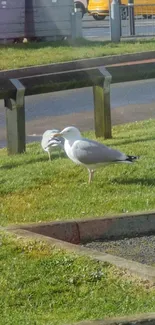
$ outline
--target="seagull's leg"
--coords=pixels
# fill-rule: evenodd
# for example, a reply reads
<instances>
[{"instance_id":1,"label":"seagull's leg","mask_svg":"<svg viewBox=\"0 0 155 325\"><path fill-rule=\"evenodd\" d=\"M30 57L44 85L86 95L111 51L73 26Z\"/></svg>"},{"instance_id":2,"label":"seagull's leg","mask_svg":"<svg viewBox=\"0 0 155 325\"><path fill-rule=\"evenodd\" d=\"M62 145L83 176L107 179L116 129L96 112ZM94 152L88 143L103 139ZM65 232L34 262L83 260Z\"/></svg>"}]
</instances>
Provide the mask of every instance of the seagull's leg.
<instances>
[{"instance_id":1,"label":"seagull's leg","mask_svg":"<svg viewBox=\"0 0 155 325\"><path fill-rule=\"evenodd\" d=\"M49 161L51 161L51 154L49 149L48 151Z\"/></svg>"},{"instance_id":2,"label":"seagull's leg","mask_svg":"<svg viewBox=\"0 0 155 325\"><path fill-rule=\"evenodd\" d=\"M89 184L92 182L94 173L96 171L88 169L89 173Z\"/></svg>"}]
</instances>

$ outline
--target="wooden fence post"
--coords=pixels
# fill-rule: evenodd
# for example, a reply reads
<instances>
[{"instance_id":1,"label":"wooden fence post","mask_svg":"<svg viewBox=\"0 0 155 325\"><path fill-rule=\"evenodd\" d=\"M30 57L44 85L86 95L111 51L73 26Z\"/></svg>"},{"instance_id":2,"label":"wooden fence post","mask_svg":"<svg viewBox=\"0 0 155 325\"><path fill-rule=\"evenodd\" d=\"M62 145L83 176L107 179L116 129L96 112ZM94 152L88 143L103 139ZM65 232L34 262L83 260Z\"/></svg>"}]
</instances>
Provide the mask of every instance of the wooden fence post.
<instances>
[{"instance_id":1,"label":"wooden fence post","mask_svg":"<svg viewBox=\"0 0 155 325\"><path fill-rule=\"evenodd\" d=\"M22 84L18 79L10 79L10 80L15 87L16 89L16 95L15 99L10 98L6 98L4 101L6 109L6 116L7 138L7 145L8 153L10 154L14 154L21 153L25 152L25 137L26 139L25 132L25 101L24 96L25 92L25 88Z\"/></svg>"},{"instance_id":2,"label":"wooden fence post","mask_svg":"<svg viewBox=\"0 0 155 325\"><path fill-rule=\"evenodd\" d=\"M96 137L112 138L111 119L110 98L110 85L112 77L109 73L104 67L100 67L99 69L100 71L105 77L103 84L93 86L94 104L94 115L95 131Z\"/></svg>"}]
</instances>

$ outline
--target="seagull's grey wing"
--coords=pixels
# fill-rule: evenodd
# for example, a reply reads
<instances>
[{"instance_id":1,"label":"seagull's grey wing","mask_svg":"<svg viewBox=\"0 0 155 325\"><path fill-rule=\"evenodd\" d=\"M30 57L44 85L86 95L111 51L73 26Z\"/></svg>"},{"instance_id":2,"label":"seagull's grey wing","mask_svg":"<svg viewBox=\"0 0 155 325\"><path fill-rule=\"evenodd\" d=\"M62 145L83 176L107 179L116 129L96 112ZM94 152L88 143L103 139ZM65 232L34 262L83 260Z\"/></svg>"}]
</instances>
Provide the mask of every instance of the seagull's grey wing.
<instances>
[{"instance_id":1,"label":"seagull's grey wing","mask_svg":"<svg viewBox=\"0 0 155 325\"><path fill-rule=\"evenodd\" d=\"M52 137L52 134L55 135L53 134L61 132L57 129L51 129L53 130L48 130L44 132L41 143L41 145L44 150L51 149L52 147L56 147L57 146L61 148L62 150L64 147L64 139L61 137L56 137L58 138Z\"/></svg>"},{"instance_id":2,"label":"seagull's grey wing","mask_svg":"<svg viewBox=\"0 0 155 325\"><path fill-rule=\"evenodd\" d=\"M73 152L74 155L77 160L82 163L88 165L100 163L110 163L114 162L123 161L127 159L126 155L118 151L95 141L92 141L88 139L81 139L83 140L79 140L74 143L72 148Z\"/></svg>"},{"instance_id":3,"label":"seagull's grey wing","mask_svg":"<svg viewBox=\"0 0 155 325\"><path fill-rule=\"evenodd\" d=\"M60 136L54 137L52 136L56 133L60 133L60 131L55 129L53 130L51 130L51 135L50 133L49 141L56 139L56 140L60 142L58 143L61 148L63 149L64 147L64 138Z\"/></svg>"},{"instance_id":4,"label":"seagull's grey wing","mask_svg":"<svg viewBox=\"0 0 155 325\"><path fill-rule=\"evenodd\" d=\"M49 147L58 145L56 146L58 146L62 149L64 149L64 139L61 137L53 137L55 138L50 138L48 141L48 145L47 146Z\"/></svg>"},{"instance_id":5,"label":"seagull's grey wing","mask_svg":"<svg viewBox=\"0 0 155 325\"><path fill-rule=\"evenodd\" d=\"M41 142L41 145L44 150L45 150L52 147L53 146L59 145L57 146L61 145L61 141L60 140L56 138L51 138L53 139L46 138L44 137Z\"/></svg>"},{"instance_id":6,"label":"seagull's grey wing","mask_svg":"<svg viewBox=\"0 0 155 325\"><path fill-rule=\"evenodd\" d=\"M47 143L46 148L52 147L53 146L57 146L61 145L61 141L57 138L54 138L50 139Z\"/></svg>"}]
</instances>

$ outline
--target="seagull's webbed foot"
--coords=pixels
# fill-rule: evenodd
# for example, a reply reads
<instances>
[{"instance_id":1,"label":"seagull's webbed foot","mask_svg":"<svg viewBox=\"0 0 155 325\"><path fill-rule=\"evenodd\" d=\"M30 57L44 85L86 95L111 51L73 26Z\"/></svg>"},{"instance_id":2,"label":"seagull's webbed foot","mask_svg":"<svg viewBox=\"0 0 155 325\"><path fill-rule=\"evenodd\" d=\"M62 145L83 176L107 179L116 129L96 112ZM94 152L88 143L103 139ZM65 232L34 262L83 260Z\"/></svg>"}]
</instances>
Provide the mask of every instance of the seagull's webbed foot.
<instances>
[{"instance_id":1,"label":"seagull's webbed foot","mask_svg":"<svg viewBox=\"0 0 155 325\"><path fill-rule=\"evenodd\" d=\"M92 170L88 169L89 175L89 179L88 183L90 184L92 182L95 170Z\"/></svg>"}]
</instances>

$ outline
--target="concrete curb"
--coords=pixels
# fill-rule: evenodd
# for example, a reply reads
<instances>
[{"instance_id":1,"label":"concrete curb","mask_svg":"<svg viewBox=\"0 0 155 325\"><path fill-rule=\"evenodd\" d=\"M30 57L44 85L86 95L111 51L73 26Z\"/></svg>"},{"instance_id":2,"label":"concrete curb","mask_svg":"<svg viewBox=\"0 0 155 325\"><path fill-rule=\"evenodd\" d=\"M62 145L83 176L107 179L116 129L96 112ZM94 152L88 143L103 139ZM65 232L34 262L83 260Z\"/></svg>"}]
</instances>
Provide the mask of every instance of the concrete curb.
<instances>
[{"instance_id":1,"label":"concrete curb","mask_svg":"<svg viewBox=\"0 0 155 325\"><path fill-rule=\"evenodd\" d=\"M36 66L30 67L26 67L17 69L5 70L0 71L0 78L20 78L28 76L38 75L42 74L66 71L67 70L71 70L101 66L110 66L116 64L131 62L138 61L150 60L155 59L155 51L150 51L148 52L142 52L120 55L116 55L101 57L85 59L77 60L73 61L69 61L61 63L56 63Z\"/></svg>"},{"instance_id":2,"label":"concrete curb","mask_svg":"<svg viewBox=\"0 0 155 325\"><path fill-rule=\"evenodd\" d=\"M149 213L125 214L106 218L69 221L65 222L53 222L34 224L19 225L5 228L5 230L9 231L19 236L31 238L48 242L48 244L56 246L62 249L71 250L69 251L75 252L80 255L85 255L97 260L110 263L120 268L127 269L129 272L137 275L143 279L146 279L155 284L155 267L150 266L125 259L120 257L107 254L79 246L80 243L101 238L108 239L126 237L133 237L137 235L148 235L155 232L155 212L151 212Z\"/></svg>"},{"instance_id":3,"label":"concrete curb","mask_svg":"<svg viewBox=\"0 0 155 325\"><path fill-rule=\"evenodd\" d=\"M66 221L62 221L46 222L26 224L16 225L18 226L7 227L7 229L21 229L41 234L72 243L73 244L78 244L90 241L91 240L97 240L103 238L107 240L140 235L146 235L150 234L155 233L155 211L147 212L122 214L113 216L109 216L101 218L78 219Z\"/></svg>"},{"instance_id":4,"label":"concrete curb","mask_svg":"<svg viewBox=\"0 0 155 325\"><path fill-rule=\"evenodd\" d=\"M131 316L116 318L107 318L103 320L85 321L79 322L73 325L155 325L155 313L145 313L147 314L142 314Z\"/></svg>"},{"instance_id":5,"label":"concrete curb","mask_svg":"<svg viewBox=\"0 0 155 325\"><path fill-rule=\"evenodd\" d=\"M127 62L129 63L123 65L119 64L120 65L115 65L107 66L106 68L108 72L112 75L112 79L111 83L116 83L129 81L133 81L150 79L155 78L155 60L150 62L147 59L146 63L144 60L142 64L142 61L132 62Z\"/></svg>"}]
</instances>

